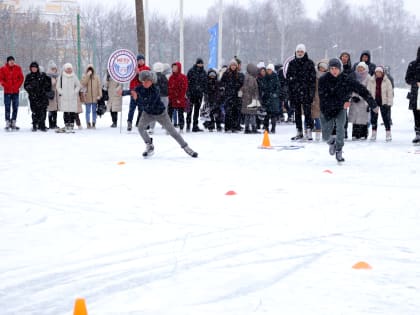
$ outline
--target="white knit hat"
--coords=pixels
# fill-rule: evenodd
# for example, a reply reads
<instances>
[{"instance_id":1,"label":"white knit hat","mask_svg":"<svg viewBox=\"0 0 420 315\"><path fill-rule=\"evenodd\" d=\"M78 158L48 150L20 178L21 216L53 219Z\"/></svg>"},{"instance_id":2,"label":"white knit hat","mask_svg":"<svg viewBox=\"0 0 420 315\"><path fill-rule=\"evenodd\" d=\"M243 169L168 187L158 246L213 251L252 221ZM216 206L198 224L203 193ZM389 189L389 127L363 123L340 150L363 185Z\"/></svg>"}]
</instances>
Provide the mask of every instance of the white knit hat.
<instances>
[{"instance_id":1,"label":"white knit hat","mask_svg":"<svg viewBox=\"0 0 420 315\"><path fill-rule=\"evenodd\" d=\"M296 51L301 51L306 52L306 48L304 44L299 44L296 46L296 50L294 51L298 52Z\"/></svg>"},{"instance_id":2,"label":"white knit hat","mask_svg":"<svg viewBox=\"0 0 420 315\"><path fill-rule=\"evenodd\" d=\"M258 61L257 67L258 69L263 68L265 68L265 64L264 61L260 61L259 63Z\"/></svg>"},{"instance_id":3,"label":"white knit hat","mask_svg":"<svg viewBox=\"0 0 420 315\"><path fill-rule=\"evenodd\" d=\"M65 63L63 67L64 70L69 69L73 69L73 67L71 63Z\"/></svg>"},{"instance_id":4,"label":"white knit hat","mask_svg":"<svg viewBox=\"0 0 420 315\"><path fill-rule=\"evenodd\" d=\"M266 70L270 70L274 71L275 69L274 65L270 63L266 68Z\"/></svg>"}]
</instances>

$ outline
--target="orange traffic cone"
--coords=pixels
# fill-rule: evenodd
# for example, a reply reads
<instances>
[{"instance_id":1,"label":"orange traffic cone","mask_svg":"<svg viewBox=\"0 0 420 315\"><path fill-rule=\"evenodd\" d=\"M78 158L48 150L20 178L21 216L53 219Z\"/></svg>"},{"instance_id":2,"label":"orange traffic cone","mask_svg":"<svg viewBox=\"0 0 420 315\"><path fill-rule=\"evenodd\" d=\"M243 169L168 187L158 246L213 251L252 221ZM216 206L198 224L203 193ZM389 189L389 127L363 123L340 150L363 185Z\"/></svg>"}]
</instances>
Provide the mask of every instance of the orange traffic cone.
<instances>
[{"instance_id":1,"label":"orange traffic cone","mask_svg":"<svg viewBox=\"0 0 420 315\"><path fill-rule=\"evenodd\" d=\"M77 298L75 302L74 311L73 315L88 315L86 306L85 299L81 298Z\"/></svg>"},{"instance_id":2,"label":"orange traffic cone","mask_svg":"<svg viewBox=\"0 0 420 315\"><path fill-rule=\"evenodd\" d=\"M227 192L226 191L225 195L232 196L237 194L235 191L231 190Z\"/></svg>"},{"instance_id":3,"label":"orange traffic cone","mask_svg":"<svg viewBox=\"0 0 420 315\"><path fill-rule=\"evenodd\" d=\"M352 266L353 269L372 269L372 268L368 263L361 261Z\"/></svg>"},{"instance_id":4,"label":"orange traffic cone","mask_svg":"<svg viewBox=\"0 0 420 315\"><path fill-rule=\"evenodd\" d=\"M270 142L268 134L268 130L264 131L264 135L263 140L261 147L261 148L265 148L268 149L272 148Z\"/></svg>"}]
</instances>

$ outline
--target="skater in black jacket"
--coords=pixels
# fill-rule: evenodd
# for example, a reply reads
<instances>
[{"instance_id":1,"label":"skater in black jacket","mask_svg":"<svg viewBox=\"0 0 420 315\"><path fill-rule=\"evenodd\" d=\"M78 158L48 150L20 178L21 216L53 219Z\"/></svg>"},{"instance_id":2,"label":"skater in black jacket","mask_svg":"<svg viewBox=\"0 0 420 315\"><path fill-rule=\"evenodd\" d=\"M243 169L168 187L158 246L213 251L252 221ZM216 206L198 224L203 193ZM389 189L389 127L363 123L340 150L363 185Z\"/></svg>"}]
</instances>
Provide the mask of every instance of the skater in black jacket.
<instances>
[{"instance_id":1,"label":"skater in black jacket","mask_svg":"<svg viewBox=\"0 0 420 315\"><path fill-rule=\"evenodd\" d=\"M169 134L177 141L187 154L194 158L199 155L191 149L172 124L165 106L161 100L159 88L154 84L157 80L155 74L148 70L142 70L139 75L139 79L142 84L136 87L133 97L136 100L139 107L143 112L139 120L138 129L140 135L146 144L146 149L143 153L143 157L151 156L154 152L154 147L152 140L147 132L147 128L149 124L155 121L160 123L162 127L166 129Z\"/></svg>"},{"instance_id":2,"label":"skater in black jacket","mask_svg":"<svg viewBox=\"0 0 420 315\"><path fill-rule=\"evenodd\" d=\"M329 59L329 72L319 79L319 93L321 113L321 123L323 140L329 144L329 151L331 155L335 154L338 162L343 162L342 149L344 145L344 128L346 116L346 111L350 104L350 100L352 92L356 92L361 98L365 99L371 109L376 113L378 112L378 106L366 87L351 77L343 73L342 63L338 58ZM335 124L336 126L336 137L331 135Z\"/></svg>"}]
</instances>

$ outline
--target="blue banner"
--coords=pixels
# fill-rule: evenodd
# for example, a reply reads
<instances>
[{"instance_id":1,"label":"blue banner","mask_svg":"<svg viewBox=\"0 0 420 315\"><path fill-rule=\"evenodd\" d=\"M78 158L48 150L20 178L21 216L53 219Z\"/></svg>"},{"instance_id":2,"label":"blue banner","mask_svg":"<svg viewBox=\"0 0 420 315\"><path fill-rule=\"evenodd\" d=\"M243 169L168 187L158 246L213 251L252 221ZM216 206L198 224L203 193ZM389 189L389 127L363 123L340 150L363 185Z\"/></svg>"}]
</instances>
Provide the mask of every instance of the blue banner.
<instances>
[{"instance_id":1,"label":"blue banner","mask_svg":"<svg viewBox=\"0 0 420 315\"><path fill-rule=\"evenodd\" d=\"M209 54L208 69L212 69L210 68L216 69L218 64L218 35L219 31L218 28L218 24L216 24L208 30L209 34L210 34L209 43Z\"/></svg>"}]
</instances>

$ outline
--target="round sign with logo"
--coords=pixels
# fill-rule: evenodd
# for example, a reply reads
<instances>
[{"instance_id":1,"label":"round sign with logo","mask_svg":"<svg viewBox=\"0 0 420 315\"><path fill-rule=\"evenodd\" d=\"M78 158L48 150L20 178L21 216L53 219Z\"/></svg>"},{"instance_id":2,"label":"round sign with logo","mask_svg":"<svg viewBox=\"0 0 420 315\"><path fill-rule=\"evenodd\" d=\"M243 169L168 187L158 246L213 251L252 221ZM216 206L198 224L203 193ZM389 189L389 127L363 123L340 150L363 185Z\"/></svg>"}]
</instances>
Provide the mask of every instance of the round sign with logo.
<instances>
[{"instance_id":1,"label":"round sign with logo","mask_svg":"<svg viewBox=\"0 0 420 315\"><path fill-rule=\"evenodd\" d=\"M124 49L120 49L113 52L110 56L108 62L108 72L112 79L118 82L122 83L127 82L132 80L136 74L137 61L136 57L130 50Z\"/></svg>"}]
</instances>

